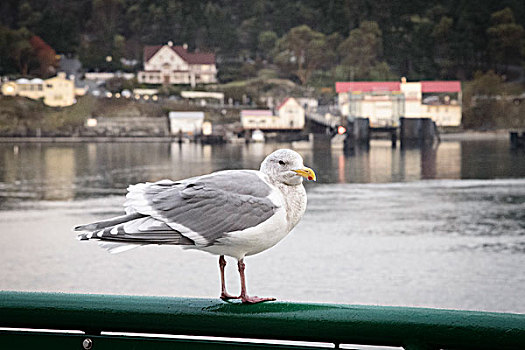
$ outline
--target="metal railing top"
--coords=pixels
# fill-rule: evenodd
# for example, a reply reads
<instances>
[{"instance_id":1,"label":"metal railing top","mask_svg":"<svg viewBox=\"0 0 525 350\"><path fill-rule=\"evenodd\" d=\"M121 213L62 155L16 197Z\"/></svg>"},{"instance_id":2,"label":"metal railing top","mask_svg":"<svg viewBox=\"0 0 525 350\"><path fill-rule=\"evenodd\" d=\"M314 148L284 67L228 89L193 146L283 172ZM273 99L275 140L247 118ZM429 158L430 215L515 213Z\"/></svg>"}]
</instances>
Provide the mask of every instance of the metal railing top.
<instances>
[{"instance_id":1,"label":"metal railing top","mask_svg":"<svg viewBox=\"0 0 525 350\"><path fill-rule=\"evenodd\" d=\"M325 342L340 344L359 344L393 346L402 346L406 348L521 349L525 346L525 314L516 314L404 307L293 303L289 302L272 302L253 305L245 305L235 302L228 303L215 299L174 298L133 296L11 292L0 292L0 327L67 330L79 330L95 335L101 332L122 332L187 335Z\"/></svg>"}]
</instances>

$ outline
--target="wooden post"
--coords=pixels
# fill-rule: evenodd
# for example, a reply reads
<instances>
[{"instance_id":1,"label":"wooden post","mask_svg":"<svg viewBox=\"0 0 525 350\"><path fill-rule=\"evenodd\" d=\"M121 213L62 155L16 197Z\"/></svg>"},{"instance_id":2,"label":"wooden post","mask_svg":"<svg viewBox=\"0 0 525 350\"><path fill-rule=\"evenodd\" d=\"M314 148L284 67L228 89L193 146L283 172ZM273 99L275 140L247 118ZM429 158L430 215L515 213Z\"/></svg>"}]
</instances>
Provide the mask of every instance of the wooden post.
<instances>
[{"instance_id":1,"label":"wooden post","mask_svg":"<svg viewBox=\"0 0 525 350\"><path fill-rule=\"evenodd\" d=\"M367 150L369 146L370 136L370 124L368 118L356 118L351 122L347 122L347 137L345 140L345 149L350 151L355 149L356 146L364 146Z\"/></svg>"},{"instance_id":2,"label":"wooden post","mask_svg":"<svg viewBox=\"0 0 525 350\"><path fill-rule=\"evenodd\" d=\"M369 143L370 135L369 129L370 125L369 120L368 118L356 118L354 122L354 124L353 133L355 138L358 143L364 143L368 144Z\"/></svg>"},{"instance_id":3,"label":"wooden post","mask_svg":"<svg viewBox=\"0 0 525 350\"><path fill-rule=\"evenodd\" d=\"M436 135L436 129L433 121L429 118L406 118L402 117L400 120L400 130L401 146L403 147L407 145L418 146L424 143L432 143Z\"/></svg>"},{"instance_id":4,"label":"wooden post","mask_svg":"<svg viewBox=\"0 0 525 350\"><path fill-rule=\"evenodd\" d=\"M510 141L511 149L517 149L518 147L518 132L517 132L513 131L515 132L510 132Z\"/></svg>"},{"instance_id":5,"label":"wooden post","mask_svg":"<svg viewBox=\"0 0 525 350\"><path fill-rule=\"evenodd\" d=\"M397 146L397 130L395 129L394 128L391 132L391 147L395 149Z\"/></svg>"}]
</instances>

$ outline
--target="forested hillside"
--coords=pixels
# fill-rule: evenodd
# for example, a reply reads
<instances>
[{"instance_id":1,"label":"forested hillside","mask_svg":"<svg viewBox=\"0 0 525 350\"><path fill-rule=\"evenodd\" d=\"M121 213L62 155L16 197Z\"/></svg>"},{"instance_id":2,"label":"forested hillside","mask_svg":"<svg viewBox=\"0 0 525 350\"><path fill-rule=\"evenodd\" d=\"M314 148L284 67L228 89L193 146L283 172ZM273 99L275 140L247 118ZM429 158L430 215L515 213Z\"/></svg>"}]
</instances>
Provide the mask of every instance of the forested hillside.
<instances>
[{"instance_id":1,"label":"forested hillside","mask_svg":"<svg viewBox=\"0 0 525 350\"><path fill-rule=\"evenodd\" d=\"M290 78L303 85L328 85L337 80L372 80L395 79L405 75L409 80L424 79L471 79L476 71L494 70L509 77L522 65L525 54L525 3L521 0L463 0L413 1L363 0L292 1L264 0L243 1L149 0L3 0L0 4L0 75L31 72L38 76L38 58L29 44L30 37L37 35L58 53L78 56L86 69L139 70L144 45L161 44L171 40L176 44L188 43L190 50L211 51L217 55L219 79L223 82L255 76L264 68L274 69L281 77ZM140 61L136 66L125 66L120 58ZM113 57L111 62L106 61L107 56Z\"/></svg>"}]
</instances>

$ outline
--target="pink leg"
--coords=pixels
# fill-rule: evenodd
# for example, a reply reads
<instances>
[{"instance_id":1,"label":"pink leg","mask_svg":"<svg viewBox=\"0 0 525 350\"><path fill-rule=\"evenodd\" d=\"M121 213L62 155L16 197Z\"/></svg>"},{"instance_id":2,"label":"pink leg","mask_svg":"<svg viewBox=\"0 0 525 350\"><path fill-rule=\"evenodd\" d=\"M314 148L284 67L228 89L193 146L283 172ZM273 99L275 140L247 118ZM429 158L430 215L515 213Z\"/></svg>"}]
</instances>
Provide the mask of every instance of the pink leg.
<instances>
[{"instance_id":1,"label":"pink leg","mask_svg":"<svg viewBox=\"0 0 525 350\"><path fill-rule=\"evenodd\" d=\"M238 268L240 276L241 284L241 292L240 299L241 299L243 303L253 304L266 301L272 301L277 300L274 298L260 298L256 296L250 298L247 294L246 284L245 271L245 264L242 258L238 262Z\"/></svg>"},{"instance_id":2,"label":"pink leg","mask_svg":"<svg viewBox=\"0 0 525 350\"><path fill-rule=\"evenodd\" d=\"M225 276L225 272L226 261L223 255L222 254L219 258L219 262L221 281L221 294L220 298L224 300L235 299L239 299L240 297L229 295L226 290Z\"/></svg>"}]
</instances>

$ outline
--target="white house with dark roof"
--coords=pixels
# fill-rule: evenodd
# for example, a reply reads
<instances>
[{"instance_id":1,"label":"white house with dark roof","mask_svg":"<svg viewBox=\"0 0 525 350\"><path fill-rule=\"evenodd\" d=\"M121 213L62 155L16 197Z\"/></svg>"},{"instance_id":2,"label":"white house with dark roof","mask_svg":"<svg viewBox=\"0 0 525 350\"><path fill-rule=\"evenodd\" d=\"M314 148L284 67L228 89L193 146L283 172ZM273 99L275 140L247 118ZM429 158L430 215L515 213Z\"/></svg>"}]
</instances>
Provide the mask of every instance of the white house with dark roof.
<instances>
[{"instance_id":1,"label":"white house with dark roof","mask_svg":"<svg viewBox=\"0 0 525 350\"><path fill-rule=\"evenodd\" d=\"M172 41L165 45L147 46L144 49L144 71L139 72L137 78L140 83L155 84L188 84L192 86L199 84L216 83L216 79L217 71L215 63L215 55L211 53L188 53L186 45L182 46L174 46Z\"/></svg>"}]
</instances>

